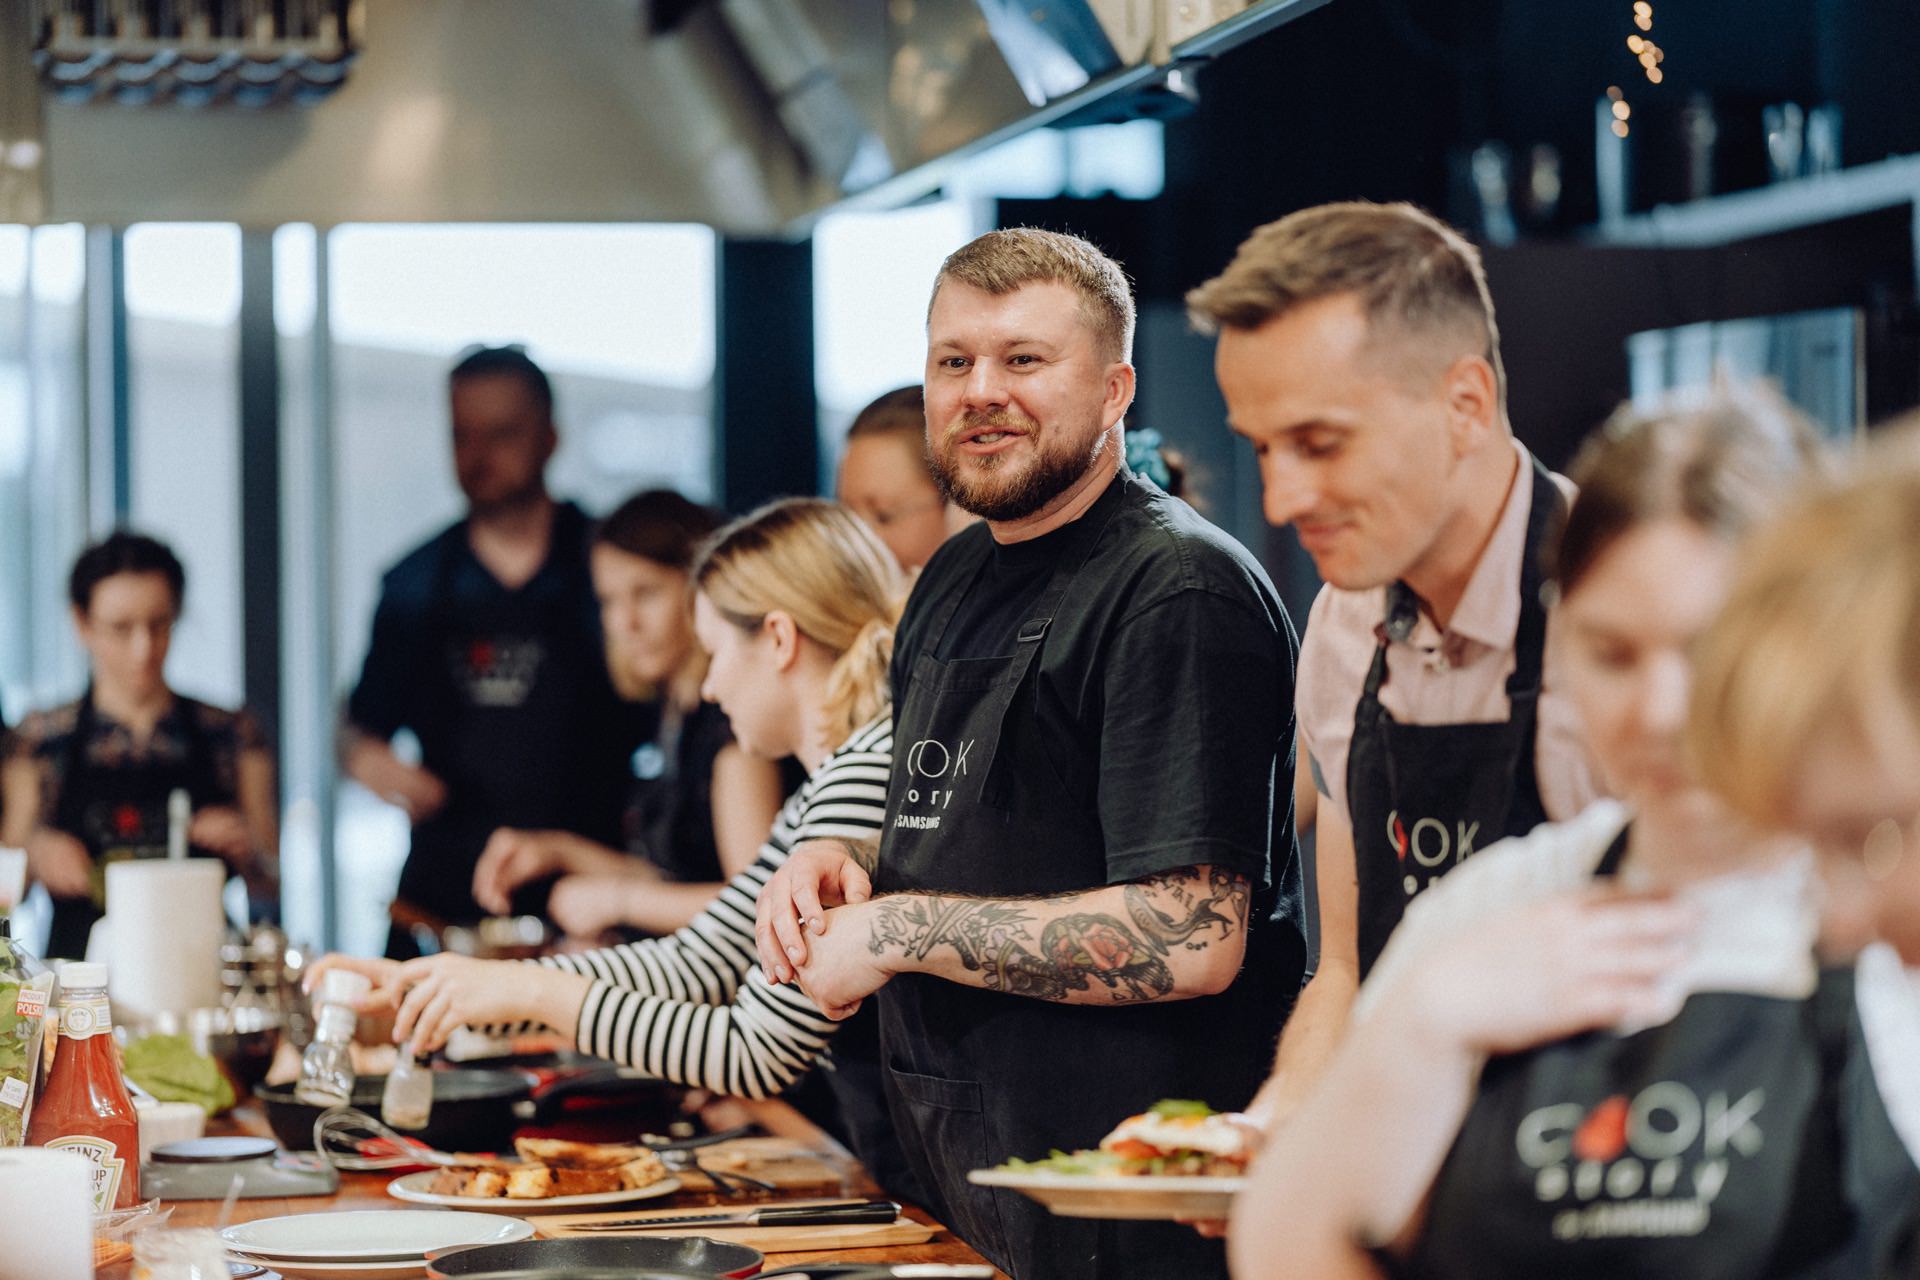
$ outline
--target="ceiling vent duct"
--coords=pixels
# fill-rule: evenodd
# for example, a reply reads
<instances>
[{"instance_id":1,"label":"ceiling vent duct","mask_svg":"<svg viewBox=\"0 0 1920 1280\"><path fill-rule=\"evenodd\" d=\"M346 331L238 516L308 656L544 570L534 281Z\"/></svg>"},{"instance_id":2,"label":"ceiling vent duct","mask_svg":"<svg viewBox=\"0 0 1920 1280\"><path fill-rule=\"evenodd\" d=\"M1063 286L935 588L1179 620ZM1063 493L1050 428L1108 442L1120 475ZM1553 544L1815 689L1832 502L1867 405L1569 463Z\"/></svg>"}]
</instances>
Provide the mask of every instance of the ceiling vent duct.
<instances>
[{"instance_id":1,"label":"ceiling vent duct","mask_svg":"<svg viewBox=\"0 0 1920 1280\"><path fill-rule=\"evenodd\" d=\"M344 81L359 48L363 0L25 0L35 14L33 60L50 95L62 102L112 101L130 105L166 103L200 107L224 102L255 109L285 102L312 103L330 96Z\"/></svg>"}]
</instances>

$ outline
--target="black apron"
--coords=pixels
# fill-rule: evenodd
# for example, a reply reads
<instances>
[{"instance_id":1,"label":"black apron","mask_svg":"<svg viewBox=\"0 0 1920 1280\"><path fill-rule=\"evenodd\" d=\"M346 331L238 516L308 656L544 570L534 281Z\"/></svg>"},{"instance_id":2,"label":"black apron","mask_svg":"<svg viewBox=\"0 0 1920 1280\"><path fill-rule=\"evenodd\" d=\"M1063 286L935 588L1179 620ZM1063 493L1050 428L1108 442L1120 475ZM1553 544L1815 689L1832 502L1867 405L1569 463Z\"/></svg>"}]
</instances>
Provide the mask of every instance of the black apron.
<instances>
[{"instance_id":1,"label":"black apron","mask_svg":"<svg viewBox=\"0 0 1920 1280\"><path fill-rule=\"evenodd\" d=\"M1226 1276L1222 1246L1175 1224L1057 1218L1021 1194L967 1184L967 1171L1058 1148L1090 1147L1120 1120L1165 1096L1202 1097L1223 1106L1244 1105L1269 1057L1273 1031L1292 993L1258 992L1274 1019L1264 1037L1238 1037L1259 1015L1228 996L1114 1007L1059 1004L908 973L878 991L881 1054L888 1100L904 1154L934 1213L956 1234L1018 1280ZM932 655L993 548L985 536L953 548L956 587L933 613L896 714L888 815L875 881L878 893L924 891L1007 897L1050 895L1098 887L1105 845L1085 764L1032 732L1039 660L1049 629L1067 605L1071 584L1121 504L1112 501L1080 520L1008 657L940 661ZM1258 980L1259 963L1250 957L1238 987Z\"/></svg>"},{"instance_id":2,"label":"black apron","mask_svg":"<svg viewBox=\"0 0 1920 1280\"><path fill-rule=\"evenodd\" d=\"M1425 1278L1535 1276L1590 1280L1624 1276L1727 1280L1780 1276L1867 1276L1870 1257L1890 1254L1898 1207L1920 1182L1874 1088L1860 1035L1852 969L1825 971L1807 1000L1727 992L1696 992L1671 1022L1627 1035L1596 1032L1489 1061L1467 1118L1432 1187L1425 1230L1402 1273ZM1613 876L1626 850L1624 830L1596 867L1596 876Z\"/></svg>"},{"instance_id":3,"label":"black apron","mask_svg":"<svg viewBox=\"0 0 1920 1280\"><path fill-rule=\"evenodd\" d=\"M602 648L580 609L558 609L527 586L484 602L456 602L452 583L465 542L463 525L440 548L428 618L426 690L431 708L422 719L423 763L447 785L446 805L416 826L397 890L400 899L450 923L470 923L484 914L471 895L473 871L489 837L499 828L566 828L612 844L618 829L617 761L610 762L604 779L568 775L567 761L579 762L578 737L593 730L578 719L597 699L604 683ZM546 572L563 553L562 540L585 537L584 521L565 506L556 511ZM542 912L547 884L526 885L515 895L514 911ZM389 938L389 955L414 955L411 938L397 926Z\"/></svg>"},{"instance_id":4,"label":"black apron","mask_svg":"<svg viewBox=\"0 0 1920 1280\"><path fill-rule=\"evenodd\" d=\"M1531 455L1532 491L1520 585L1520 607L1515 640L1516 667L1505 683L1511 709L1507 721L1440 725L1401 724L1382 706L1378 694L1386 681L1389 631L1412 625L1412 594L1396 584L1402 606L1383 628L1355 714L1346 778L1357 882L1358 959L1360 977L1365 978L1412 898L1477 849L1529 831L1546 819L1535 776L1536 719L1546 627L1540 550L1566 504L1550 475Z\"/></svg>"},{"instance_id":5,"label":"black apron","mask_svg":"<svg viewBox=\"0 0 1920 1280\"><path fill-rule=\"evenodd\" d=\"M237 797L220 781L211 746L191 705L176 696L168 716L177 722L186 750L180 759L148 758L111 767L94 764L88 747L98 724L90 686L80 701L74 729L61 763L59 790L50 826L81 840L93 860L91 896L55 899L46 953L49 958L83 958L91 928L105 908L105 868L110 862L168 856L168 801L175 789L186 790L195 811L210 805L235 805ZM211 851L195 848L189 851L197 856L218 857Z\"/></svg>"}]
</instances>

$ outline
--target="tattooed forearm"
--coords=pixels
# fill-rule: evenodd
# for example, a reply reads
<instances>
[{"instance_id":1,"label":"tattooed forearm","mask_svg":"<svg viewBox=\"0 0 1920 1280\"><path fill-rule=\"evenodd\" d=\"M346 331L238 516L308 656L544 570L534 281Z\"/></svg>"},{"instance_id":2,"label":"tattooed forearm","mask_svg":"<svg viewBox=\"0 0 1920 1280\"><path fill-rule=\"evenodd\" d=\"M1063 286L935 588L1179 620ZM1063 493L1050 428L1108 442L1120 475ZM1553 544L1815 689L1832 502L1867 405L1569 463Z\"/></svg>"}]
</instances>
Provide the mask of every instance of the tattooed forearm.
<instances>
[{"instance_id":1,"label":"tattooed forearm","mask_svg":"<svg viewBox=\"0 0 1920 1280\"><path fill-rule=\"evenodd\" d=\"M876 871L878 859L879 841L875 838L856 841L838 837L828 837L828 841L841 847L847 855L871 877Z\"/></svg>"},{"instance_id":2,"label":"tattooed forearm","mask_svg":"<svg viewBox=\"0 0 1920 1280\"><path fill-rule=\"evenodd\" d=\"M1166 999L1180 990L1181 952L1196 952L1244 934L1251 895L1247 878L1203 865L1181 869L1122 886L1056 898L1005 900L912 894L877 900L868 941L871 954L924 962L950 947L960 967L988 989L1045 1000L1129 1003Z\"/></svg>"}]
</instances>

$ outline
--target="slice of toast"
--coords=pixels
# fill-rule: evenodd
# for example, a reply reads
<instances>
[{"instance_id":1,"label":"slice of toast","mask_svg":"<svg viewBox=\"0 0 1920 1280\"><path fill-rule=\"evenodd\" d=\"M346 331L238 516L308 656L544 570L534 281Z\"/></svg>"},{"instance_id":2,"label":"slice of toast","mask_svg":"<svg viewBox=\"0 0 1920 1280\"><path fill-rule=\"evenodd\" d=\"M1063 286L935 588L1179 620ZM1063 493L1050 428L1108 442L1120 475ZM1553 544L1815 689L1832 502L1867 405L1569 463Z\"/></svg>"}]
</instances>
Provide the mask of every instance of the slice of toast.
<instances>
[{"instance_id":1,"label":"slice of toast","mask_svg":"<svg viewBox=\"0 0 1920 1280\"><path fill-rule=\"evenodd\" d=\"M528 1164L510 1170L506 1177L505 1196L512 1199L537 1199L548 1198L556 1194L557 1179L555 1170L545 1165L537 1164Z\"/></svg>"},{"instance_id":2,"label":"slice of toast","mask_svg":"<svg viewBox=\"0 0 1920 1280\"><path fill-rule=\"evenodd\" d=\"M668 1171L658 1155L650 1150L642 1150L640 1154L620 1165L617 1171L623 1188L631 1190L649 1186L670 1176Z\"/></svg>"},{"instance_id":3,"label":"slice of toast","mask_svg":"<svg viewBox=\"0 0 1920 1280\"><path fill-rule=\"evenodd\" d=\"M554 1196L568 1196L594 1194L624 1190L622 1179L619 1169L578 1169L550 1168L554 1181Z\"/></svg>"},{"instance_id":4,"label":"slice of toast","mask_svg":"<svg viewBox=\"0 0 1920 1280\"><path fill-rule=\"evenodd\" d=\"M583 1143L559 1139L515 1138L515 1148L521 1159L531 1164L542 1164L557 1168L576 1169L614 1169L640 1156L651 1154L645 1147L627 1145Z\"/></svg>"}]
</instances>

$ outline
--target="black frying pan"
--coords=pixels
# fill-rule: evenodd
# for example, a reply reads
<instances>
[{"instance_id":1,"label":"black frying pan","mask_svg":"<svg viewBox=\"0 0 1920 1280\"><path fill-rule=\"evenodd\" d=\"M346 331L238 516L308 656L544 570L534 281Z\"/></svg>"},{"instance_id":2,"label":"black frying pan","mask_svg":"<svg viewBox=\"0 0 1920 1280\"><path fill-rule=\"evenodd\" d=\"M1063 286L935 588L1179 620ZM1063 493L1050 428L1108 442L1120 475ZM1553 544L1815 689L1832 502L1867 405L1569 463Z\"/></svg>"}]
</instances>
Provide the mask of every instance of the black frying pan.
<instances>
[{"instance_id":1,"label":"black frying pan","mask_svg":"<svg viewBox=\"0 0 1920 1280\"><path fill-rule=\"evenodd\" d=\"M701 1237L636 1237L564 1238L466 1247L437 1251L428 1255L429 1280L465 1280L485 1274L504 1272L552 1274L607 1270L626 1276L650 1274L650 1269L709 1278L724 1277L734 1280L760 1274L765 1255L747 1246Z\"/></svg>"},{"instance_id":2,"label":"black frying pan","mask_svg":"<svg viewBox=\"0 0 1920 1280\"><path fill-rule=\"evenodd\" d=\"M510 1151L513 1132L531 1116L532 1077L520 1071L459 1068L433 1071L434 1099L430 1121L424 1130L409 1134L442 1151L496 1152ZM314 1121L325 1108L298 1100L291 1085L262 1086L253 1091L264 1107L275 1137L289 1150L312 1150ZM357 1079L351 1104L369 1113L378 1115L386 1076L368 1076Z\"/></svg>"}]
</instances>

